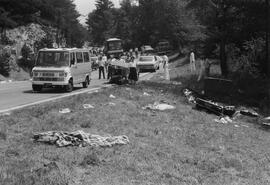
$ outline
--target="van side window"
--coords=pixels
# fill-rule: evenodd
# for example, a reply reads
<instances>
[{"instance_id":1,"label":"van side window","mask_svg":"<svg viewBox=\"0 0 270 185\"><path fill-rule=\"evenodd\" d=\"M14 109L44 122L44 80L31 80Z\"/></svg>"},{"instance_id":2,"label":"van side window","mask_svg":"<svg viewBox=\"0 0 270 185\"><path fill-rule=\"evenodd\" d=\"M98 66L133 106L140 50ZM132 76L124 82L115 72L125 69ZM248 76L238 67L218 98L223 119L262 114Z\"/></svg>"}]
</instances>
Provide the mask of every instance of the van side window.
<instances>
[{"instance_id":1,"label":"van side window","mask_svg":"<svg viewBox=\"0 0 270 185\"><path fill-rule=\"evenodd\" d=\"M77 63L83 63L83 57L82 52L76 52L76 55Z\"/></svg>"},{"instance_id":2,"label":"van side window","mask_svg":"<svg viewBox=\"0 0 270 185\"><path fill-rule=\"evenodd\" d=\"M73 65L75 64L75 54L74 53L70 53L70 64Z\"/></svg>"},{"instance_id":3,"label":"van side window","mask_svg":"<svg viewBox=\"0 0 270 185\"><path fill-rule=\"evenodd\" d=\"M83 52L84 60L84 62L90 62L89 56L88 52Z\"/></svg>"}]
</instances>

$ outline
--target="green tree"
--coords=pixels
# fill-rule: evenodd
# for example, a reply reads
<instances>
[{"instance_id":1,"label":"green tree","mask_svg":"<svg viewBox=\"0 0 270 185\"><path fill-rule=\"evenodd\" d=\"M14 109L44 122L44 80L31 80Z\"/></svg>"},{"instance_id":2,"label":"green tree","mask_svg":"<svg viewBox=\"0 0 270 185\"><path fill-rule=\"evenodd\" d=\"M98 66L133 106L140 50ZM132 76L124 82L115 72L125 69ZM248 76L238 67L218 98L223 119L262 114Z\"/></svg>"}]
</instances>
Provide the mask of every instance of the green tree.
<instances>
[{"instance_id":1,"label":"green tree","mask_svg":"<svg viewBox=\"0 0 270 185\"><path fill-rule=\"evenodd\" d=\"M198 18L207 28L207 33L209 37L209 42L204 43L212 46L216 44L219 46L219 55L221 70L223 76L228 76L228 71L226 49L227 45L233 43L241 48L244 42L245 41L249 40L253 37L257 37L263 29L265 22L263 20L264 8L262 1L252 0L247 1L245 0L190 0L188 7L194 10ZM215 47L209 47L213 50Z\"/></svg>"},{"instance_id":2,"label":"green tree","mask_svg":"<svg viewBox=\"0 0 270 185\"><path fill-rule=\"evenodd\" d=\"M113 20L113 14L112 12L113 4L111 1L107 0L96 0L96 8L93 12L89 13L88 18L86 23L88 27L88 29L92 42L93 42L100 45L103 44L106 39L112 36Z\"/></svg>"}]
</instances>

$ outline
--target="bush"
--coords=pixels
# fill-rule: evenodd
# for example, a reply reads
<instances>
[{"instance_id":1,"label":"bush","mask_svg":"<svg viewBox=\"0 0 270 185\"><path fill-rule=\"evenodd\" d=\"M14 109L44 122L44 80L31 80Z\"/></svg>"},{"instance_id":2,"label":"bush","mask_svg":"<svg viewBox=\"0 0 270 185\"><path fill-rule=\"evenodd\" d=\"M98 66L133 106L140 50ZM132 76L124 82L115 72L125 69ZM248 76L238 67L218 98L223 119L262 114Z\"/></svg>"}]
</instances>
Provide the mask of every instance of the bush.
<instances>
[{"instance_id":1,"label":"bush","mask_svg":"<svg viewBox=\"0 0 270 185\"><path fill-rule=\"evenodd\" d=\"M10 56L8 53L2 53L4 54L0 54L0 74L6 77L8 77L9 76L10 68L9 62Z\"/></svg>"},{"instance_id":2,"label":"bush","mask_svg":"<svg viewBox=\"0 0 270 185\"><path fill-rule=\"evenodd\" d=\"M34 67L35 60L34 59L34 55L30 47L25 44L24 43L24 47L23 45L21 52L22 54L22 58L20 58L18 62L19 66L27 69L30 70Z\"/></svg>"},{"instance_id":3,"label":"bush","mask_svg":"<svg viewBox=\"0 0 270 185\"><path fill-rule=\"evenodd\" d=\"M237 74L240 79L251 78L258 78L263 75L262 74L261 66L260 66L263 62L263 61L265 54L264 50L265 42L263 38L255 38L257 39L252 39L249 41L245 41L243 44L242 49L238 48L234 45L230 45L228 56L233 66L233 72L237 73Z\"/></svg>"}]
</instances>

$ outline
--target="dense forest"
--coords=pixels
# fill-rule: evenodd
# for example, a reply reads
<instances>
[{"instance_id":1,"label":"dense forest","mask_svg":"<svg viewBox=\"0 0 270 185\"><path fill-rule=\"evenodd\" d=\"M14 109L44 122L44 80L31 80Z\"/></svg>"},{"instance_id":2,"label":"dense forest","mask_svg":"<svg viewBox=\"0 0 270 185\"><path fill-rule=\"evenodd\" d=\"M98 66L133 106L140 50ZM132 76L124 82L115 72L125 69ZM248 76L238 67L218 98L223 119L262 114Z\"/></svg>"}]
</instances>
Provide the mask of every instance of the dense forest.
<instances>
[{"instance_id":1,"label":"dense forest","mask_svg":"<svg viewBox=\"0 0 270 185\"><path fill-rule=\"evenodd\" d=\"M120 8L115 8L110 0L96 0L96 9L88 15L88 19L87 23L90 40L93 44L102 44L106 38L113 37L118 37L123 38L126 48L138 47L144 44L150 44L154 46L160 39L166 39L170 41L173 46L185 54L192 50L201 58L215 58L220 59L222 74L226 77L229 72L229 63L233 63L234 69L230 70L240 70L244 73L248 73L254 76L263 74L267 74L269 60L267 36L269 33L269 7L268 0L263 1L261 0L123 0L121 4Z\"/></svg>"}]
</instances>

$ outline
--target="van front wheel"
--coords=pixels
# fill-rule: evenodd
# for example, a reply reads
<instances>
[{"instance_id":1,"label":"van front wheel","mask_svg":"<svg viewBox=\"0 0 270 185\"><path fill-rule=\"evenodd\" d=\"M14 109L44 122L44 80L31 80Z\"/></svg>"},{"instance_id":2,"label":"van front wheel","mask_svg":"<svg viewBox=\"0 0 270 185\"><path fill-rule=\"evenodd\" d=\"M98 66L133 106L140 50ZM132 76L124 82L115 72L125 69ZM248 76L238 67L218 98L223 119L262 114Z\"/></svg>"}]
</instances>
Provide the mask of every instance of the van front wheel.
<instances>
[{"instance_id":1,"label":"van front wheel","mask_svg":"<svg viewBox=\"0 0 270 185\"><path fill-rule=\"evenodd\" d=\"M87 76L85 79L85 82L82 83L83 87L83 88L87 88L89 84L89 78Z\"/></svg>"},{"instance_id":2,"label":"van front wheel","mask_svg":"<svg viewBox=\"0 0 270 185\"><path fill-rule=\"evenodd\" d=\"M42 85L32 85L32 87L33 91L40 92L42 89Z\"/></svg>"},{"instance_id":3,"label":"van front wheel","mask_svg":"<svg viewBox=\"0 0 270 185\"><path fill-rule=\"evenodd\" d=\"M66 93L67 92L72 92L73 90L73 81L71 80L70 79L68 85L65 86Z\"/></svg>"}]
</instances>

